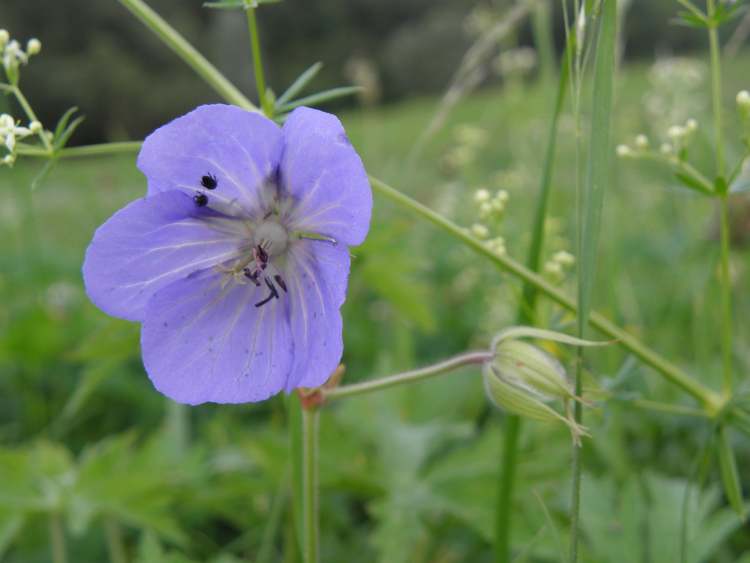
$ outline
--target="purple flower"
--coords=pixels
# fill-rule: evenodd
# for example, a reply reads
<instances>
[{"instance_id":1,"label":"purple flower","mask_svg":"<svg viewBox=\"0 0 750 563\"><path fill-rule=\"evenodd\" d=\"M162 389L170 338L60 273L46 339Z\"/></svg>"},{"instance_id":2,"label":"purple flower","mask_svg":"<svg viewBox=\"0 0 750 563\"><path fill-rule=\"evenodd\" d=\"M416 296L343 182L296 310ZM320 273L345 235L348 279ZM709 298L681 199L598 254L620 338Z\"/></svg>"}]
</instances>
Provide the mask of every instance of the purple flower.
<instances>
[{"instance_id":1,"label":"purple flower","mask_svg":"<svg viewBox=\"0 0 750 563\"><path fill-rule=\"evenodd\" d=\"M206 105L156 130L145 140L137 164L148 180L148 195L122 208L97 230L86 254L83 272L87 293L96 305L108 314L142 323L141 343L144 366L157 390L182 403L237 403L263 400L283 389L320 386L327 380L342 356L342 320L339 310L345 299L350 262L348 247L362 243L368 231L373 199L364 167L336 116L308 108L299 108L290 115L282 129L265 117L229 105Z\"/></svg>"}]
</instances>

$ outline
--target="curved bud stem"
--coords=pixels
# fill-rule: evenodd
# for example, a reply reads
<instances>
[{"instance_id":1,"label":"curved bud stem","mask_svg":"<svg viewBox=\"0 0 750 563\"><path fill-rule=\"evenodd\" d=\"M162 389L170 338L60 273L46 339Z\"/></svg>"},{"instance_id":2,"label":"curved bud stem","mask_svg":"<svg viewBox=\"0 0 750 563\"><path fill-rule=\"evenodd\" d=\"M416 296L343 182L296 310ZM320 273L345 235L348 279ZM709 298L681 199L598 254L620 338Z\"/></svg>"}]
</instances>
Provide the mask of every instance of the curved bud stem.
<instances>
[{"instance_id":1,"label":"curved bud stem","mask_svg":"<svg viewBox=\"0 0 750 563\"><path fill-rule=\"evenodd\" d=\"M429 366L365 382L337 387L328 389L324 388L320 390L323 400L329 400L345 398L385 389L399 385L418 381L448 372L469 365L483 364L492 359L493 355L490 351L477 351L466 353L450 358Z\"/></svg>"}]
</instances>

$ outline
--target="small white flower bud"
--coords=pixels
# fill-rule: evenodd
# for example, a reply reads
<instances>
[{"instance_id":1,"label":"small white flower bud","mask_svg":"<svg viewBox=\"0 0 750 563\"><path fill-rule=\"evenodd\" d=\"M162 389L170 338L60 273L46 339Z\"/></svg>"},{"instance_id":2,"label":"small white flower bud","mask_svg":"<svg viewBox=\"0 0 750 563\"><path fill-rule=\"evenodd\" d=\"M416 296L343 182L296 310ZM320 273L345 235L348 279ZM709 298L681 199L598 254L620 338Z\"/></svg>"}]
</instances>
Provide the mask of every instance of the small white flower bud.
<instances>
[{"instance_id":1,"label":"small white flower bud","mask_svg":"<svg viewBox=\"0 0 750 563\"><path fill-rule=\"evenodd\" d=\"M481 224L476 224L472 225L471 229L471 233L476 237L480 239L486 239L489 235L489 231L487 227Z\"/></svg>"},{"instance_id":2,"label":"small white flower bud","mask_svg":"<svg viewBox=\"0 0 750 563\"><path fill-rule=\"evenodd\" d=\"M670 155L673 151L673 146L669 143L662 143L660 147L660 152L665 155Z\"/></svg>"},{"instance_id":3,"label":"small white flower bud","mask_svg":"<svg viewBox=\"0 0 750 563\"><path fill-rule=\"evenodd\" d=\"M494 198L491 202L491 205L493 210L498 213L502 213L505 209L505 201L498 198Z\"/></svg>"},{"instance_id":4,"label":"small white flower bud","mask_svg":"<svg viewBox=\"0 0 750 563\"><path fill-rule=\"evenodd\" d=\"M688 133L694 133L698 128L698 123L696 119L691 118L689 119L688 119L685 125L685 128Z\"/></svg>"},{"instance_id":5,"label":"small white flower bud","mask_svg":"<svg viewBox=\"0 0 750 563\"><path fill-rule=\"evenodd\" d=\"M572 254L568 252L563 250L558 252L553 255L553 260L563 266L572 266L575 262L575 258Z\"/></svg>"},{"instance_id":6,"label":"small white flower bud","mask_svg":"<svg viewBox=\"0 0 750 563\"><path fill-rule=\"evenodd\" d=\"M28 55L34 55L38 54L41 50L42 46L41 41L36 38L33 38L28 41L26 50Z\"/></svg>"},{"instance_id":7,"label":"small white flower bud","mask_svg":"<svg viewBox=\"0 0 750 563\"><path fill-rule=\"evenodd\" d=\"M42 130L42 126L41 122L35 120L35 121L30 122L29 127L29 129L32 134L36 134Z\"/></svg>"},{"instance_id":8,"label":"small white flower bud","mask_svg":"<svg viewBox=\"0 0 750 563\"><path fill-rule=\"evenodd\" d=\"M8 151L13 152L15 148L16 139L14 133L8 133L5 138L4 144Z\"/></svg>"},{"instance_id":9,"label":"small white flower bud","mask_svg":"<svg viewBox=\"0 0 750 563\"><path fill-rule=\"evenodd\" d=\"M632 155L632 149L628 146L623 144L616 146L616 152L617 156L623 158L628 157Z\"/></svg>"},{"instance_id":10,"label":"small white flower bud","mask_svg":"<svg viewBox=\"0 0 750 563\"><path fill-rule=\"evenodd\" d=\"M2 164L10 166L14 164L16 159L16 158L15 154L7 154L2 160Z\"/></svg>"},{"instance_id":11,"label":"small white flower bud","mask_svg":"<svg viewBox=\"0 0 750 563\"><path fill-rule=\"evenodd\" d=\"M648 137L644 134L640 134L636 136L635 140L635 144L637 148L643 150L649 147L649 141Z\"/></svg>"},{"instance_id":12,"label":"small white flower bud","mask_svg":"<svg viewBox=\"0 0 750 563\"><path fill-rule=\"evenodd\" d=\"M479 210L480 218L483 219L489 218L493 212L493 208L491 203L487 202L480 203Z\"/></svg>"},{"instance_id":13,"label":"small white flower bud","mask_svg":"<svg viewBox=\"0 0 750 563\"><path fill-rule=\"evenodd\" d=\"M0 29L0 47L1 47L5 46L8 42L10 38L9 33L6 29Z\"/></svg>"},{"instance_id":14,"label":"small white flower bud","mask_svg":"<svg viewBox=\"0 0 750 563\"><path fill-rule=\"evenodd\" d=\"M489 201L490 197L490 192L486 189L482 189L475 190L474 197L474 201L480 204Z\"/></svg>"},{"instance_id":15,"label":"small white flower bud","mask_svg":"<svg viewBox=\"0 0 750 563\"><path fill-rule=\"evenodd\" d=\"M505 202L507 202L509 198L509 194L508 194L507 190L501 189L496 194L495 198L500 201Z\"/></svg>"},{"instance_id":16,"label":"small white flower bud","mask_svg":"<svg viewBox=\"0 0 750 563\"><path fill-rule=\"evenodd\" d=\"M667 132L668 137L674 141L681 139L685 135L686 131L682 126L674 125L669 128Z\"/></svg>"},{"instance_id":17,"label":"small white flower bud","mask_svg":"<svg viewBox=\"0 0 750 563\"><path fill-rule=\"evenodd\" d=\"M743 90L737 93L736 102L739 108L743 111L750 111L750 94L747 90Z\"/></svg>"},{"instance_id":18,"label":"small white flower bud","mask_svg":"<svg viewBox=\"0 0 750 563\"><path fill-rule=\"evenodd\" d=\"M547 273L554 275L559 275L563 273L562 267L559 262L552 260L554 261L549 261L545 264L544 268Z\"/></svg>"}]
</instances>

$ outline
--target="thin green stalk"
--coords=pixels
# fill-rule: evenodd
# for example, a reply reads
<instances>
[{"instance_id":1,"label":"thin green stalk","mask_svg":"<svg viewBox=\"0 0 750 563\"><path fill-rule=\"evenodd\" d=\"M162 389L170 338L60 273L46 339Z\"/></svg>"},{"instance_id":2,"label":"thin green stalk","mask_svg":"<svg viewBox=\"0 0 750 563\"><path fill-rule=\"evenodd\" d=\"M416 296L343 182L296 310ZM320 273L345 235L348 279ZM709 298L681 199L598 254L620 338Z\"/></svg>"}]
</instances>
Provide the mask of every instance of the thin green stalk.
<instances>
[{"instance_id":1,"label":"thin green stalk","mask_svg":"<svg viewBox=\"0 0 750 563\"><path fill-rule=\"evenodd\" d=\"M443 216L380 180L370 175L371 185L375 191L401 206L406 208L439 227L471 249L489 260L501 269L510 273L524 282L534 284L541 293L567 310L577 314L577 303L541 276L527 268L507 255L499 255L488 248L483 241L476 239L465 230ZM628 350L671 382L681 388L700 402L711 415L718 413L725 402L719 395L649 348L633 336L598 313L592 312L589 318L589 324L604 334L616 340L619 345Z\"/></svg>"},{"instance_id":2,"label":"thin green stalk","mask_svg":"<svg viewBox=\"0 0 750 563\"><path fill-rule=\"evenodd\" d=\"M141 0L119 0L124 6L153 32L199 75L209 85L228 102L248 110L258 112L260 111L249 99L220 73L217 69L170 25L145 3Z\"/></svg>"},{"instance_id":3,"label":"thin green stalk","mask_svg":"<svg viewBox=\"0 0 750 563\"><path fill-rule=\"evenodd\" d=\"M722 366L722 389L725 396L730 396L733 382L732 349L732 314L731 310L732 294L730 271L730 250L729 203L727 194L725 189L720 195L721 248L720 253L721 332ZM722 94L720 50L718 34L718 25L714 20L716 9L715 0L707 0L707 8L711 69L712 95L717 175L720 180L717 185L724 185L725 165L722 105Z\"/></svg>"},{"instance_id":4,"label":"thin green stalk","mask_svg":"<svg viewBox=\"0 0 750 563\"><path fill-rule=\"evenodd\" d=\"M320 559L319 534L319 466L318 436L319 424L319 410L315 407L302 409L303 463L303 485L304 507L303 530L303 557L305 563L318 563Z\"/></svg>"},{"instance_id":5,"label":"thin green stalk","mask_svg":"<svg viewBox=\"0 0 750 563\"><path fill-rule=\"evenodd\" d=\"M60 514L55 512L49 515L49 537L53 563L67 563L67 554L66 541L62 518Z\"/></svg>"},{"instance_id":6,"label":"thin green stalk","mask_svg":"<svg viewBox=\"0 0 750 563\"><path fill-rule=\"evenodd\" d=\"M128 561L123 541L121 528L119 524L112 516L105 518L104 523L105 529L110 563L126 563Z\"/></svg>"},{"instance_id":7,"label":"thin green stalk","mask_svg":"<svg viewBox=\"0 0 750 563\"><path fill-rule=\"evenodd\" d=\"M495 563L506 563L511 561L512 538L512 502L522 422L518 415L509 415L504 419L502 457L498 479L499 484L495 518ZM526 263L529 270L537 273L541 266L542 251L544 246L545 226L551 189L559 119L561 115L568 85L569 73L569 54L572 42L568 41L568 45L562 56L560 73L553 115L550 126L540 190L537 200L532 231L532 238ZM522 325L533 325L534 321L538 291L534 283L524 282L518 314L518 322Z\"/></svg>"},{"instance_id":8,"label":"thin green stalk","mask_svg":"<svg viewBox=\"0 0 750 563\"><path fill-rule=\"evenodd\" d=\"M265 81L260 44L259 35L254 7L250 6L246 9L251 44L255 81L259 99L259 103L265 115L269 117L273 117L273 105L268 98Z\"/></svg>"},{"instance_id":9,"label":"thin green stalk","mask_svg":"<svg viewBox=\"0 0 750 563\"><path fill-rule=\"evenodd\" d=\"M365 382L321 390L322 396L327 400L346 398L409 383L415 382L448 372L469 365L485 363L493 357L492 353L487 351L479 351L465 353L448 359L429 366Z\"/></svg>"},{"instance_id":10,"label":"thin green stalk","mask_svg":"<svg viewBox=\"0 0 750 563\"><path fill-rule=\"evenodd\" d=\"M495 515L495 563L511 563L511 540L512 510L513 492L515 483L522 419L516 415L508 415L505 419L503 429L503 437L502 456L499 475L499 485Z\"/></svg>"},{"instance_id":11,"label":"thin green stalk","mask_svg":"<svg viewBox=\"0 0 750 563\"><path fill-rule=\"evenodd\" d=\"M29 121L39 121L30 104L18 86L11 86L10 90L13 94L25 113ZM51 154L53 150L52 146L44 131L40 131L37 135L42 142L47 152Z\"/></svg>"}]
</instances>

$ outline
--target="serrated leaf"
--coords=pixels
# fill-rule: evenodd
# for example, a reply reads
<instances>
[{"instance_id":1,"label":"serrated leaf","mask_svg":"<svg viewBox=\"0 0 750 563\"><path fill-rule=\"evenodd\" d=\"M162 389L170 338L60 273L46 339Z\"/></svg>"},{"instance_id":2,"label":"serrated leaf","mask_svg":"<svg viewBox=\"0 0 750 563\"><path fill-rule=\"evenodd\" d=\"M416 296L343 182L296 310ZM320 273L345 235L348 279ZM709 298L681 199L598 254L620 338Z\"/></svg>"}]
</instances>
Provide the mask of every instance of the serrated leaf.
<instances>
[{"instance_id":1,"label":"serrated leaf","mask_svg":"<svg viewBox=\"0 0 750 563\"><path fill-rule=\"evenodd\" d=\"M302 106L314 106L329 101L343 97L348 96L360 91L361 87L352 86L347 87L340 87L331 89L315 94L279 106L279 111L285 113Z\"/></svg>"},{"instance_id":2,"label":"serrated leaf","mask_svg":"<svg viewBox=\"0 0 750 563\"><path fill-rule=\"evenodd\" d=\"M278 98L275 103L276 109L280 108L291 100L307 86L317 75L323 67L323 62L316 62L303 72Z\"/></svg>"}]
</instances>

